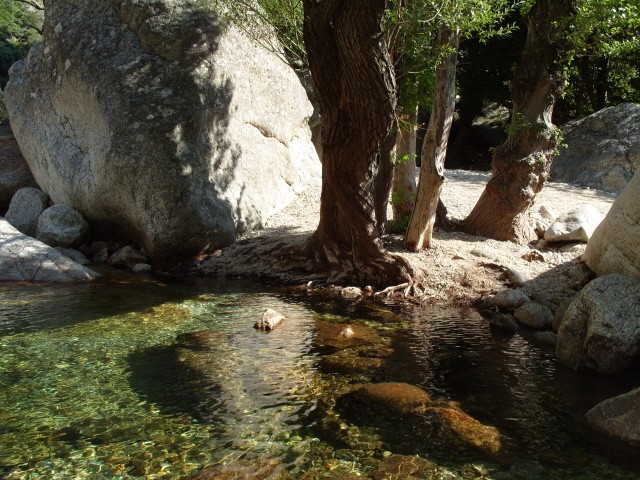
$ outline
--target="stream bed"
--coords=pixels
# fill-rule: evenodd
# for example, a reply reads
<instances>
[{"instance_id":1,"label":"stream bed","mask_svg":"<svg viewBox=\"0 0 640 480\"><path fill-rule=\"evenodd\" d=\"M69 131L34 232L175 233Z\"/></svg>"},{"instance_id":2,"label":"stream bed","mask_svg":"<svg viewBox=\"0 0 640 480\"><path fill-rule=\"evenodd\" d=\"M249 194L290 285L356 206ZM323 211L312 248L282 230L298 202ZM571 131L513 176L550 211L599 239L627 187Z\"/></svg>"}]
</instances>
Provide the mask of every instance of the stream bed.
<instances>
[{"instance_id":1,"label":"stream bed","mask_svg":"<svg viewBox=\"0 0 640 480\"><path fill-rule=\"evenodd\" d=\"M234 478L313 479L317 478L544 479L639 479L639 461L628 455L602 452L581 423L582 415L597 402L637 387L633 376L610 378L572 372L557 365L551 352L531 343L525 334L508 335L491 329L475 311L381 304L365 300L327 300L309 293L285 291L257 284L201 279L177 279L114 273L88 285L0 284L0 476L11 479L123 479ZM444 444L420 427L373 416L363 421L336 407L338 398L358 385L375 382L406 382L428 391L432 398L458 402L463 410L484 424L494 426L517 445L517 458L508 464L496 463L475 449ZM269 334L252 328L266 307L285 314L287 322ZM366 333L363 345L341 344L326 334L347 324Z\"/></svg>"}]
</instances>

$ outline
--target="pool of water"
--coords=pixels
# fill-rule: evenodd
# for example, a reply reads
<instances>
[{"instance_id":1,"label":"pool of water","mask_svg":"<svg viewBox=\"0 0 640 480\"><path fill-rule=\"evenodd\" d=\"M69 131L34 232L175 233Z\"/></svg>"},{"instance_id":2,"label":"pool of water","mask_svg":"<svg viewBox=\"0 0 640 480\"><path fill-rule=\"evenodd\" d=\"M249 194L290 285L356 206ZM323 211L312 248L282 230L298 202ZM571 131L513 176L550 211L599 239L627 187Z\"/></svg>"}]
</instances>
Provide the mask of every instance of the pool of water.
<instances>
[{"instance_id":1,"label":"pool of water","mask_svg":"<svg viewBox=\"0 0 640 480\"><path fill-rule=\"evenodd\" d=\"M609 379L573 373L557 366L552 355L520 335L509 336L493 330L473 311L395 306L349 300L327 301L306 293L288 293L256 284L190 279L171 279L115 274L88 285L57 286L0 284L0 473L5 478L87 479L190 478L208 466L210 478L241 478L239 471L251 478L409 478L393 472L388 459L420 457L430 464L410 478L579 479L638 479L640 470L629 455L602 454L580 422L585 411L602 399L630 390L637 379L629 377ZM460 402L462 409L485 424L495 426L517 445L517 460L511 465L499 465L472 449L452 447L434 440L413 425L373 418L363 422L336 407L336 399L358 384L383 381L406 382L424 388L435 398ZM337 346L322 336L333 325L347 323L366 330L372 339L366 350L385 353L349 356L353 349ZM271 333L257 332L252 326L266 308L274 308L288 317L284 325Z\"/></svg>"}]
</instances>

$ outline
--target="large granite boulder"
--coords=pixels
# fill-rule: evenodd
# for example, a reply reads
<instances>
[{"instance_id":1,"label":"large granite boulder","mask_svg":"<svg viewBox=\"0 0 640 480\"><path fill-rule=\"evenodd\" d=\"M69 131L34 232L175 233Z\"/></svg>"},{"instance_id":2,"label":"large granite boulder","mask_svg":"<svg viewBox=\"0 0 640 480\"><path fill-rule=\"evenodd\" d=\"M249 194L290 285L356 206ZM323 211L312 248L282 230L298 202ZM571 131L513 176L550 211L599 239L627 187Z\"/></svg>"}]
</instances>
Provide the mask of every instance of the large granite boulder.
<instances>
[{"instance_id":1,"label":"large granite boulder","mask_svg":"<svg viewBox=\"0 0 640 480\"><path fill-rule=\"evenodd\" d=\"M42 43L32 48L26 60L13 65L5 92L5 101L18 143L38 183L56 204L65 204L80 211L96 231L117 229L122 236L146 248L152 258L186 256L230 244L238 232L261 225L265 219L284 207L307 184L320 181L321 169L307 123L313 109L295 72L273 53L256 44L232 27L224 28L216 15L200 3L183 0L105 0L100 2L48 1Z\"/></svg>"},{"instance_id":2,"label":"large granite boulder","mask_svg":"<svg viewBox=\"0 0 640 480\"><path fill-rule=\"evenodd\" d=\"M620 192L632 177L634 173L640 166L640 106L631 102L604 109L582 119L570 122L562 127L563 143L567 145L552 162L551 171L551 180L570 183L611 192Z\"/></svg>"},{"instance_id":3,"label":"large granite boulder","mask_svg":"<svg viewBox=\"0 0 640 480\"><path fill-rule=\"evenodd\" d=\"M0 219L0 281L60 282L85 281L95 279L99 274L73 261L55 249L19 232L4 219Z\"/></svg>"},{"instance_id":4,"label":"large granite boulder","mask_svg":"<svg viewBox=\"0 0 640 480\"><path fill-rule=\"evenodd\" d=\"M640 449L640 387L627 393L604 401L598 404L588 411L585 417L587 424L597 432L615 441L622 442L636 449Z\"/></svg>"},{"instance_id":5,"label":"large granite boulder","mask_svg":"<svg viewBox=\"0 0 640 480\"><path fill-rule=\"evenodd\" d=\"M39 217L46 210L49 205L49 200L48 195L36 188L30 187L26 187L18 190L12 198L7 212L5 218L10 224L21 232L32 237L36 236Z\"/></svg>"},{"instance_id":6,"label":"large granite boulder","mask_svg":"<svg viewBox=\"0 0 640 480\"><path fill-rule=\"evenodd\" d=\"M613 204L609 212L601 224L597 227L588 243L582 259L591 269L599 275L605 275L615 273L632 277L640 278L640 175L636 174Z\"/></svg>"},{"instance_id":7,"label":"large granite boulder","mask_svg":"<svg viewBox=\"0 0 640 480\"><path fill-rule=\"evenodd\" d=\"M604 215L594 207L590 205L584 205L561 215L548 227L544 234L544 239L548 242L587 242L599 224L603 221Z\"/></svg>"},{"instance_id":8,"label":"large granite boulder","mask_svg":"<svg viewBox=\"0 0 640 480\"><path fill-rule=\"evenodd\" d=\"M615 373L632 365L640 353L640 281L618 275L608 275L592 281L577 295L567 309L559 328L556 355L561 362L575 369L590 368L603 373Z\"/></svg>"},{"instance_id":9,"label":"large granite boulder","mask_svg":"<svg viewBox=\"0 0 640 480\"><path fill-rule=\"evenodd\" d=\"M8 208L13 195L21 188L28 187L38 187L34 179L24 158L21 153L12 131L8 125L0 125L0 215L4 215ZM0 106L3 100L0 97Z\"/></svg>"}]
</instances>

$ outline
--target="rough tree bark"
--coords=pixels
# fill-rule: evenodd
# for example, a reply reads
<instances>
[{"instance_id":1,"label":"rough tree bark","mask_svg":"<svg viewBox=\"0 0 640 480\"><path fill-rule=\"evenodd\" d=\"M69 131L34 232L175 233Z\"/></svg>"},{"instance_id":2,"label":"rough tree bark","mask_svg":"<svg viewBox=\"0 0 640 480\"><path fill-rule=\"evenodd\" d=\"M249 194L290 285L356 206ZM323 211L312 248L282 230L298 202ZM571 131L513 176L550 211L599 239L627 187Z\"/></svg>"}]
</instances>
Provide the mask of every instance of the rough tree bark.
<instances>
[{"instance_id":1,"label":"rough tree bark","mask_svg":"<svg viewBox=\"0 0 640 480\"><path fill-rule=\"evenodd\" d=\"M431 246L433 232L442 186L444 182L444 165L449 134L452 122L455 105L455 83L458 47L459 43L459 30L441 26L438 32L438 45L443 46L451 50L437 67L433 102L431 116L423 145L421 156L420 182L413 212L405 238L405 247L411 251L418 251Z\"/></svg>"},{"instance_id":2,"label":"rough tree bark","mask_svg":"<svg viewBox=\"0 0 640 480\"><path fill-rule=\"evenodd\" d=\"M492 165L492 176L477 204L461 225L462 231L499 240L509 240L524 243L534 238L535 233L527 212L548 176L551 160L557 145L557 131L551 122L553 107L564 86L563 68L566 54L570 46L567 33L577 10L578 0L538 0L527 17L527 36L521 59L511 88L512 102L512 120L507 140L495 150Z\"/></svg>"},{"instance_id":3,"label":"rough tree bark","mask_svg":"<svg viewBox=\"0 0 640 480\"><path fill-rule=\"evenodd\" d=\"M326 273L329 282L381 286L397 283L411 283L417 273L409 263L386 252L381 245L376 215L376 182L381 169L380 161L386 153L381 150L389 147L385 142L393 125L396 102L394 76L382 30L382 18L385 6L385 0L304 0L304 37L310 68L317 92L322 114L323 178L319 226L307 244L308 253L312 256L317 270Z\"/></svg>"},{"instance_id":4,"label":"rough tree bark","mask_svg":"<svg viewBox=\"0 0 640 480\"><path fill-rule=\"evenodd\" d=\"M392 207L394 223L399 227L403 225L407 225L414 207L416 192L417 194L416 175L416 166L415 157L417 136L416 132L417 114L417 107L407 115L407 125L398 127L395 156L396 160L394 170L392 194Z\"/></svg>"}]
</instances>

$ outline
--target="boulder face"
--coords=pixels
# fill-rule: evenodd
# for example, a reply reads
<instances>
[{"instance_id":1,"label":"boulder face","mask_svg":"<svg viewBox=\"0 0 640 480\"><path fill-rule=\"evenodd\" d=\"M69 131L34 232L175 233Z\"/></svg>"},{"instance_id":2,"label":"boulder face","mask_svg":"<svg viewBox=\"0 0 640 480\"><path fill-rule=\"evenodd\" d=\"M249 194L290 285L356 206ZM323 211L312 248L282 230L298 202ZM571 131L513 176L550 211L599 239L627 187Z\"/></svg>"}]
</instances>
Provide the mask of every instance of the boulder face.
<instances>
[{"instance_id":1,"label":"boulder face","mask_svg":"<svg viewBox=\"0 0 640 480\"><path fill-rule=\"evenodd\" d=\"M19 189L27 187L38 187L21 152L9 125L0 126L0 215L4 215L8 208L13 196ZM2 107L2 98L0 95L0 107Z\"/></svg>"},{"instance_id":2,"label":"boulder face","mask_svg":"<svg viewBox=\"0 0 640 480\"><path fill-rule=\"evenodd\" d=\"M609 212L603 221L594 232L592 237L589 241L582 259L591 269L599 275L605 275L615 273L640 279L640 174L636 174L613 204Z\"/></svg>"},{"instance_id":3,"label":"boulder face","mask_svg":"<svg viewBox=\"0 0 640 480\"><path fill-rule=\"evenodd\" d=\"M562 127L563 143L567 145L552 162L551 171L551 180L560 182L571 183L610 192L620 192L633 176L634 172L640 167L640 106L632 103L626 103L604 109L582 119L570 122Z\"/></svg>"},{"instance_id":4,"label":"boulder face","mask_svg":"<svg viewBox=\"0 0 640 480\"><path fill-rule=\"evenodd\" d=\"M56 282L88 281L96 278L99 274L73 261L55 249L21 233L13 227L4 219L0 219L0 270L0 281Z\"/></svg>"},{"instance_id":5,"label":"boulder face","mask_svg":"<svg viewBox=\"0 0 640 480\"><path fill-rule=\"evenodd\" d=\"M577 295L567 309L559 328L556 355L561 362L575 369L590 368L603 373L615 373L631 366L640 354L640 281L618 275L609 275L592 281Z\"/></svg>"},{"instance_id":6,"label":"boulder face","mask_svg":"<svg viewBox=\"0 0 640 480\"><path fill-rule=\"evenodd\" d=\"M105 0L97 3L62 0L48 3L42 43L32 48L26 60L13 65L5 92L5 100L15 136L37 182L55 203L65 204L81 212L97 232L113 230L133 242L144 246L153 259L192 255L233 243L237 232L257 227L288 203L306 185L320 182L321 169L307 123L313 109L294 71L276 55L255 44L233 28L223 28L215 14L185 0Z\"/></svg>"}]
</instances>

